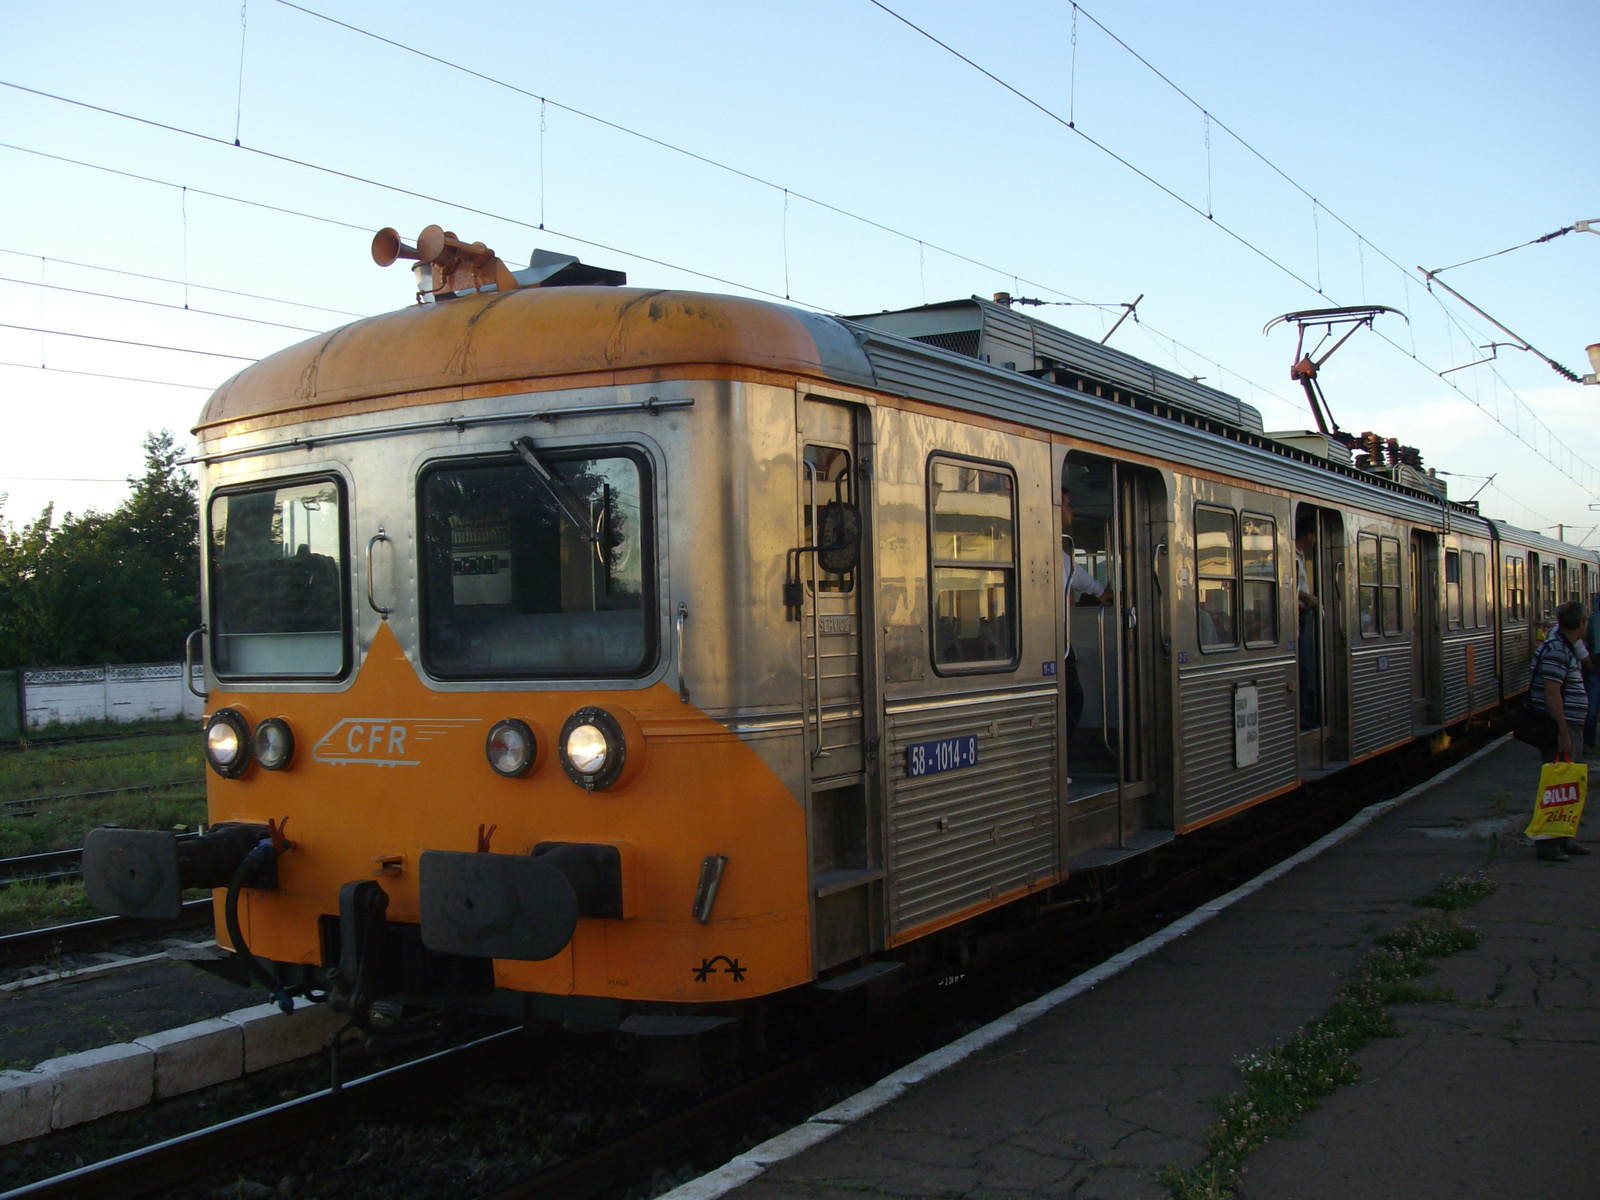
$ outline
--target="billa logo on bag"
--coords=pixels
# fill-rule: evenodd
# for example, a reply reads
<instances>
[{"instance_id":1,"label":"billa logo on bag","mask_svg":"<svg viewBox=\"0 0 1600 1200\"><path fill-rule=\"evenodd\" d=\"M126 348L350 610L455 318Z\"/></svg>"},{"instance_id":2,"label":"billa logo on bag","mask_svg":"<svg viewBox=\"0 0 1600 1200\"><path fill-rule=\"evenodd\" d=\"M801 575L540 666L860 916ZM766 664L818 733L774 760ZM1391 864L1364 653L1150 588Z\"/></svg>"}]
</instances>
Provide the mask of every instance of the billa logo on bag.
<instances>
[{"instance_id":1,"label":"billa logo on bag","mask_svg":"<svg viewBox=\"0 0 1600 1200\"><path fill-rule=\"evenodd\" d=\"M1575 781L1551 786L1544 790L1540 804L1541 808L1553 808L1577 803L1579 799L1579 789Z\"/></svg>"}]
</instances>

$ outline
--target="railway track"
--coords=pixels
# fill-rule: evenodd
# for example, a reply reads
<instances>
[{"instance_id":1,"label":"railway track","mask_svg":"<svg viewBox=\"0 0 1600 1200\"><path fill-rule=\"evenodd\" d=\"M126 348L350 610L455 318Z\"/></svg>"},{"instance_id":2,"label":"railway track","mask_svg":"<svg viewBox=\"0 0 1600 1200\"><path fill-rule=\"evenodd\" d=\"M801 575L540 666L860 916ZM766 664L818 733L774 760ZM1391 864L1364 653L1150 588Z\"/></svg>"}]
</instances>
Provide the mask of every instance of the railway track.
<instances>
[{"instance_id":1,"label":"railway track","mask_svg":"<svg viewBox=\"0 0 1600 1200\"><path fill-rule=\"evenodd\" d=\"M916 1057L949 1036L950 1022L985 1022L1015 1006L1018 995L1039 995L1162 925L1309 844L1370 803L1393 796L1438 772L1490 740L1487 730L1460 740L1449 756L1420 755L1331 788L1303 788L1292 808L1245 814L1234 826L1242 832L1229 847L1219 831L1201 862L1192 847L1166 856L1163 874L1107 911L1093 911L1099 902L1090 897L1083 915L1071 915L1012 959L1005 970L983 970L951 980L952 986L926 989L915 1005L888 1020L852 1022L853 1031L698 1102L690 1104L514 1185L487 1193L491 1200L584 1200L638 1187L659 1164L701 1161L713 1150L720 1159L762 1138L756 1122L770 1114L802 1120L811 1113L819 1085L853 1090ZM66 1197L133 1197L153 1194L260 1155L303 1145L321 1134L422 1106L446 1109L461 1089L481 1082L493 1068L524 1049L516 1039L533 1035L509 1031L317 1093L7 1192L0 1200ZM463 1182L460 1196L476 1194Z\"/></svg>"},{"instance_id":2,"label":"railway track","mask_svg":"<svg viewBox=\"0 0 1600 1200\"><path fill-rule=\"evenodd\" d=\"M70 793L53 794L44 796L12 799L0 802L0 807L9 815L32 815L19 810L33 809L46 804L98 798L114 795L151 792L189 786L199 786L205 782L204 776L195 778L167 781L151 784L132 785Z\"/></svg>"},{"instance_id":3,"label":"railway track","mask_svg":"<svg viewBox=\"0 0 1600 1200\"><path fill-rule=\"evenodd\" d=\"M184 736L199 730L198 722L193 731L185 729L132 731L123 733L24 739L12 743L0 744L0 753L23 753L33 750L47 749L56 746L81 745L141 738Z\"/></svg>"},{"instance_id":4,"label":"railway track","mask_svg":"<svg viewBox=\"0 0 1600 1200\"><path fill-rule=\"evenodd\" d=\"M51 851L0 859L0 889L19 883L54 882L77 878L81 873L82 847ZM182 833L175 836L180 841L196 837L199 833Z\"/></svg>"},{"instance_id":5,"label":"railway track","mask_svg":"<svg viewBox=\"0 0 1600 1200\"><path fill-rule=\"evenodd\" d=\"M209 897L184 902L180 917L172 922L120 917L105 917L0 935L0 969L71 954L100 949L118 942L154 936L173 930L209 925L213 920L213 902Z\"/></svg>"}]
</instances>

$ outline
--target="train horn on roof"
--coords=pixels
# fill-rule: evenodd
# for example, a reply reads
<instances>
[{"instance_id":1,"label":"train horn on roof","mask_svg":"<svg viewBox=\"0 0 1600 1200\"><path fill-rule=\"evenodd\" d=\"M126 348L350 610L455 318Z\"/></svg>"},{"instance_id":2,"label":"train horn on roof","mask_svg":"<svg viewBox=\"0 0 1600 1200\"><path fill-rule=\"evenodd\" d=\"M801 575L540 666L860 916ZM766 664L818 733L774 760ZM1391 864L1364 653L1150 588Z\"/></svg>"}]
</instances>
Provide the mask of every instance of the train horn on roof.
<instances>
[{"instance_id":1,"label":"train horn on roof","mask_svg":"<svg viewBox=\"0 0 1600 1200\"><path fill-rule=\"evenodd\" d=\"M419 259L420 255L417 247L406 244L395 229L386 226L374 235L371 246L371 252L374 262L382 268L391 265L398 259Z\"/></svg>"}]
</instances>

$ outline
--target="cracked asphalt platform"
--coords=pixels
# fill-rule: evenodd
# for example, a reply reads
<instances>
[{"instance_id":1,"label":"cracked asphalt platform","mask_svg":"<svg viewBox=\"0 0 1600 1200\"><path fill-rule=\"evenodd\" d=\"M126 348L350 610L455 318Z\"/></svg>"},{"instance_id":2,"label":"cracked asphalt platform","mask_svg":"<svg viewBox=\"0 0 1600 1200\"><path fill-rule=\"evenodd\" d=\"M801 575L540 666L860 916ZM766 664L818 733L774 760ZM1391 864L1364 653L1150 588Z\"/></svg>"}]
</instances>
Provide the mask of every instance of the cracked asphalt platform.
<instances>
[{"instance_id":1,"label":"cracked asphalt platform","mask_svg":"<svg viewBox=\"0 0 1600 1200\"><path fill-rule=\"evenodd\" d=\"M1324 1100L1290 1135L1270 1142L1248 1158L1238 1194L1246 1200L1353 1200L1436 1197L1549 1198L1600 1194L1600 1023L1593 980L1600 975L1600 855L1541 865L1517 835L1527 819L1539 766L1535 751L1511 741L1372 824L1369 828L1254 893L1188 935L732 1192L739 1200L858 1200L862 1193L924 1197L1072 1197L1078 1200L1165 1200L1160 1168L1198 1163L1214 1113L1208 1101L1240 1087L1234 1061L1285 1039L1329 1006L1342 980L1377 935L1417 914L1411 900L1454 872L1489 865L1501 889L1463 917L1485 934L1480 948L1450 958L1421 983L1453 989L1453 1000L1394 1008L1405 1035L1373 1043L1360 1053L1361 1079Z\"/></svg>"}]
</instances>

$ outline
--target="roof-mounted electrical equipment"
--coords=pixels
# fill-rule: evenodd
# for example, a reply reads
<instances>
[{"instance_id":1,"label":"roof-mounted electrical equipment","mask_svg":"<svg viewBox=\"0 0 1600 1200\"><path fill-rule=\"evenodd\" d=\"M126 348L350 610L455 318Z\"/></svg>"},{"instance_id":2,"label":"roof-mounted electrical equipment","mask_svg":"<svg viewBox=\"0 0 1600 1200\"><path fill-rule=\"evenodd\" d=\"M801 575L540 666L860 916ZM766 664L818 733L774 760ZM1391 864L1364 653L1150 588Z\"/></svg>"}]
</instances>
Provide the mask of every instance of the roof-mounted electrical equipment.
<instances>
[{"instance_id":1,"label":"roof-mounted electrical equipment","mask_svg":"<svg viewBox=\"0 0 1600 1200\"><path fill-rule=\"evenodd\" d=\"M1331 413L1317 379L1321 367L1359 328L1372 326L1376 317L1384 312L1406 317L1398 310L1384 305L1364 305L1292 312L1274 318L1262 329L1265 336L1275 325L1293 323L1298 327L1298 338L1291 378L1301 383L1306 393L1319 433L1353 446L1353 440L1339 428ZM1307 328L1324 329L1323 337L1308 352L1304 345ZM1350 326L1320 358L1315 356L1333 335L1334 326Z\"/></svg>"},{"instance_id":2,"label":"roof-mounted electrical equipment","mask_svg":"<svg viewBox=\"0 0 1600 1200\"><path fill-rule=\"evenodd\" d=\"M430 225L420 233L414 246L406 244L394 228L384 228L374 236L371 251L374 262L386 268L398 259L417 260L413 269L416 276L419 301L426 302L489 291L509 291L533 287L584 286L620 286L626 283L625 272L583 264L576 257L535 249L527 269L513 271L483 242L466 243L438 225Z\"/></svg>"}]
</instances>

